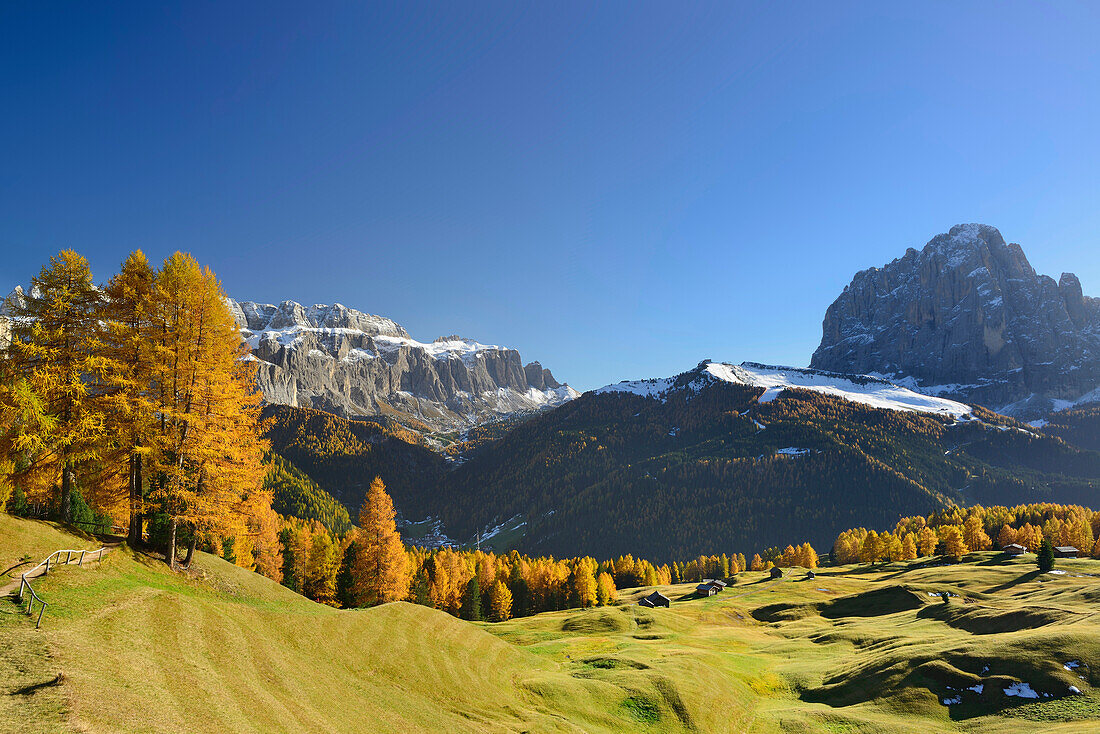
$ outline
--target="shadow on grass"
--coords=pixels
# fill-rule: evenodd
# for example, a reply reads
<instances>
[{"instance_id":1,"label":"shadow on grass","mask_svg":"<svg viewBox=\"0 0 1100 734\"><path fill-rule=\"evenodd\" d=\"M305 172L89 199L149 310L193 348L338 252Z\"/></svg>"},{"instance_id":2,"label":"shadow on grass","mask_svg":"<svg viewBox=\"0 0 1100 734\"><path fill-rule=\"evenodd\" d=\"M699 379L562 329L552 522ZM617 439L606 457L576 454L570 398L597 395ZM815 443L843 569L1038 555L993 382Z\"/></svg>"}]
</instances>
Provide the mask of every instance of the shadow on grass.
<instances>
[{"instance_id":1,"label":"shadow on grass","mask_svg":"<svg viewBox=\"0 0 1100 734\"><path fill-rule=\"evenodd\" d=\"M1023 574L1019 577L1015 579L990 588L984 593L994 593L1008 589L1027 582L1033 581L1042 573L1037 569Z\"/></svg>"},{"instance_id":2,"label":"shadow on grass","mask_svg":"<svg viewBox=\"0 0 1100 734\"><path fill-rule=\"evenodd\" d=\"M60 685L64 682L64 675L60 672L51 680L29 685L13 691L8 695L20 695L27 696L35 694L39 690Z\"/></svg>"}]
</instances>

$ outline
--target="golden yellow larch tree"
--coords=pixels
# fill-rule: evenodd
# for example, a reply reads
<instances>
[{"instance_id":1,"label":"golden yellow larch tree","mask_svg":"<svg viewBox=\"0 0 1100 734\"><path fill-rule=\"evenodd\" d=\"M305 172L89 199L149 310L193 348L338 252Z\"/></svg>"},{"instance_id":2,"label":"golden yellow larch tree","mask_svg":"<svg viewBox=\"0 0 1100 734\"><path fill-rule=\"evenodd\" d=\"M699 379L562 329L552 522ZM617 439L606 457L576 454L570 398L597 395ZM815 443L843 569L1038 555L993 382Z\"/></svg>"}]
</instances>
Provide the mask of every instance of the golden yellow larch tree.
<instances>
[{"instance_id":1,"label":"golden yellow larch tree","mask_svg":"<svg viewBox=\"0 0 1100 734\"><path fill-rule=\"evenodd\" d=\"M11 321L11 336L0 373L23 380L25 395L31 394L41 401L44 413L55 417L49 424L33 420L19 427L23 434L14 440L25 447L37 445L40 450L23 455L26 463L17 470L40 487L56 483L60 485L60 513L63 520L71 521L71 498L78 467L99 461L103 450L104 418L100 381L105 367L97 337L103 305L102 295L94 284L87 260L72 250L65 250L50 259L50 263L33 279L30 292L10 298L7 305Z\"/></svg>"},{"instance_id":2,"label":"golden yellow larch tree","mask_svg":"<svg viewBox=\"0 0 1100 734\"><path fill-rule=\"evenodd\" d=\"M983 526L982 518L977 514L971 514L966 520L963 526L963 538L968 549L975 551L981 551L988 550L991 546L991 541Z\"/></svg>"},{"instance_id":3,"label":"golden yellow larch tree","mask_svg":"<svg viewBox=\"0 0 1100 734\"><path fill-rule=\"evenodd\" d=\"M938 545L939 538L936 532L930 527L922 527L918 534L918 548L920 556L924 557L933 555Z\"/></svg>"},{"instance_id":4,"label":"golden yellow larch tree","mask_svg":"<svg viewBox=\"0 0 1100 734\"><path fill-rule=\"evenodd\" d=\"M511 592L503 582L498 580L492 586L489 593L489 616L491 621L496 622L500 622L505 621L511 618L511 614L513 599Z\"/></svg>"},{"instance_id":5,"label":"golden yellow larch tree","mask_svg":"<svg viewBox=\"0 0 1100 734\"><path fill-rule=\"evenodd\" d=\"M956 525L948 525L939 527L939 536L944 545L945 555L955 558L960 557L969 551L968 545L966 544L962 530Z\"/></svg>"},{"instance_id":6,"label":"golden yellow larch tree","mask_svg":"<svg viewBox=\"0 0 1100 734\"><path fill-rule=\"evenodd\" d=\"M177 253L166 259L155 280L157 305L153 320L157 332L154 398L158 414L156 479L150 496L170 518L167 559L174 568L177 525L182 521L190 527L192 539L185 562L190 561L198 531L206 530L229 537L247 532L249 502L271 502L262 490L264 443L259 422L259 397L255 386L254 373L222 289L212 271L200 267L189 255Z\"/></svg>"},{"instance_id":7,"label":"golden yellow larch tree","mask_svg":"<svg viewBox=\"0 0 1100 734\"><path fill-rule=\"evenodd\" d=\"M376 477L369 487L360 511L357 535L360 551L354 571L355 581L354 589L358 606L367 606L405 599L408 593L410 581L405 550L395 525L395 511L391 500L380 477Z\"/></svg>"},{"instance_id":8,"label":"golden yellow larch tree","mask_svg":"<svg viewBox=\"0 0 1100 734\"><path fill-rule=\"evenodd\" d=\"M1017 531L1008 524L1003 524L997 535L997 545L1002 549L1009 545L1017 543Z\"/></svg>"},{"instance_id":9,"label":"golden yellow larch tree","mask_svg":"<svg viewBox=\"0 0 1100 734\"><path fill-rule=\"evenodd\" d=\"M906 533L902 545L902 560L913 560L917 558L917 548L913 533Z\"/></svg>"},{"instance_id":10,"label":"golden yellow larch tree","mask_svg":"<svg viewBox=\"0 0 1100 734\"><path fill-rule=\"evenodd\" d=\"M613 579L610 574L606 572L602 572L597 579L597 603L602 606L610 604L617 600L617 591Z\"/></svg>"},{"instance_id":11,"label":"golden yellow larch tree","mask_svg":"<svg viewBox=\"0 0 1100 734\"><path fill-rule=\"evenodd\" d=\"M574 586L573 591L581 607L586 608L595 605L597 601L597 584L593 573L594 561L590 559L586 558L580 560L574 570Z\"/></svg>"},{"instance_id":12,"label":"golden yellow larch tree","mask_svg":"<svg viewBox=\"0 0 1100 734\"><path fill-rule=\"evenodd\" d=\"M157 304L155 297L155 271L144 254L139 249L128 256L117 274L106 285L104 318L100 325L100 339L106 363L103 386L108 417L107 426L115 461L125 466L127 510L129 515L129 541L132 547L138 545L142 537L144 467L155 442L157 405L153 398L153 381L155 369L157 335L154 330L153 314Z\"/></svg>"}]
</instances>

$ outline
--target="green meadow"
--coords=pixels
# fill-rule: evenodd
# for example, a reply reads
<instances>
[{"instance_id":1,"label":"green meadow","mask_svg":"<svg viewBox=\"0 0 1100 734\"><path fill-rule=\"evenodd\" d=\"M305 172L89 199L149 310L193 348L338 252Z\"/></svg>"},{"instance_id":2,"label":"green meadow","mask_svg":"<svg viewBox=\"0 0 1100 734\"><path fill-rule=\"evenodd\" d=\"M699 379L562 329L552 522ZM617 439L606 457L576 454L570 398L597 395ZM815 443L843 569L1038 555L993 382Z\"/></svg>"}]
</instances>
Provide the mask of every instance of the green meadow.
<instances>
[{"instance_id":1,"label":"green meadow","mask_svg":"<svg viewBox=\"0 0 1100 734\"><path fill-rule=\"evenodd\" d=\"M163 564L121 547L87 568L67 567L35 581L35 589L50 603L40 630L7 598L0 605L0 732L359 731L386 732L1100 732L1100 696L1094 692L1100 660L1100 560L1060 560L1053 574L1039 574L1030 555L1011 560L992 552L971 554L957 564L914 562L818 569L814 580L797 568L774 582L761 573L740 573L726 591L705 600L691 597L692 584L661 588L674 601L669 609L644 609L633 602L651 589L624 590L616 607L551 612L498 624L468 623L431 609L401 602L366 610L339 611L315 604L258 575L200 553L189 575L170 574ZM94 539L71 535L52 524L0 516L0 559L5 570L29 554L35 563L56 548L96 548Z\"/></svg>"}]
</instances>

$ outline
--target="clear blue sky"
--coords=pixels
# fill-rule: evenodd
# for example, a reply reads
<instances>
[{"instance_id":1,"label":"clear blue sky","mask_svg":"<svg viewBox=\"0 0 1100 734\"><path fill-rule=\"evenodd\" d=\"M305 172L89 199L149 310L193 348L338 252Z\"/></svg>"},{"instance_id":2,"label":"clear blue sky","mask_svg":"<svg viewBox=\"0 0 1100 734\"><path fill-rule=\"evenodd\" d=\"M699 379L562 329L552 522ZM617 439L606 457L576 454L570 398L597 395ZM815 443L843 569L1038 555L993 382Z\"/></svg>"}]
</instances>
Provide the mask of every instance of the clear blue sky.
<instances>
[{"instance_id":1,"label":"clear blue sky","mask_svg":"<svg viewBox=\"0 0 1100 734\"><path fill-rule=\"evenodd\" d=\"M393 317L423 341L451 332L517 348L582 390L622 379L673 374L705 357L805 365L819 340L823 311L858 269L885 263L959 222L984 221L1021 244L1040 273L1078 272L1087 294L1100 295L1100 3L540 3L405 3L33 2L0 4L0 288L24 282L59 248L85 252L101 280L135 247L158 258L182 248L216 269L229 293L239 299L340 303Z\"/></svg>"}]
</instances>

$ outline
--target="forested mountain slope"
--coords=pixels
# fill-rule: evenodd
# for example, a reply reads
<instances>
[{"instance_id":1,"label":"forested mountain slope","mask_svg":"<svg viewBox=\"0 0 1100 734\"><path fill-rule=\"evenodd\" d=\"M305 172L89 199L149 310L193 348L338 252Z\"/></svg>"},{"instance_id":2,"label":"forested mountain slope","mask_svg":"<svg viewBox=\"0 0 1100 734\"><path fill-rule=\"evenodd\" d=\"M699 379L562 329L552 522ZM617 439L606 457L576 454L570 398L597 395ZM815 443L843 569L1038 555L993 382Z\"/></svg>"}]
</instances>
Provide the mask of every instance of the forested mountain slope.
<instances>
[{"instance_id":1,"label":"forested mountain slope","mask_svg":"<svg viewBox=\"0 0 1100 734\"><path fill-rule=\"evenodd\" d=\"M1028 500L1095 504L1100 478L1100 454L1071 446L1061 439L976 407L964 415L949 402L923 410L894 410L871 407L894 387L884 382L789 369L808 389L786 389L754 379L725 379L723 369L734 373L738 366L706 363L675 378L631 383L592 393L517 426L501 439L480 449L462 466L446 475L442 491L424 495L426 513L441 517L449 536L463 538L519 515L527 522L520 548L526 552L616 554L629 552L658 559L683 558L706 552L760 548L800 537L827 548L839 530L850 526L889 527L902 515L927 512L956 503L1011 504ZM748 364L740 367L767 376L772 368ZM847 399L864 392L875 400Z\"/></svg>"},{"instance_id":2,"label":"forested mountain slope","mask_svg":"<svg viewBox=\"0 0 1100 734\"><path fill-rule=\"evenodd\" d=\"M273 452L290 463L347 507L354 520L367 488L374 477L381 476L399 511L418 519L426 503L426 495L441 482L446 462L441 455L421 444L419 436L398 426L385 426L373 421L346 419L318 410L270 404L262 413L269 423L267 434Z\"/></svg>"}]
</instances>

